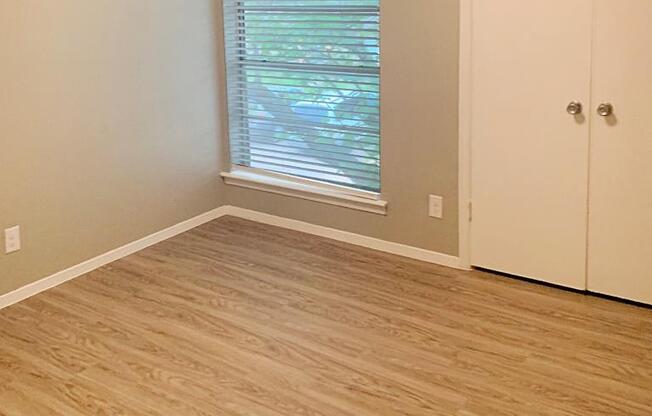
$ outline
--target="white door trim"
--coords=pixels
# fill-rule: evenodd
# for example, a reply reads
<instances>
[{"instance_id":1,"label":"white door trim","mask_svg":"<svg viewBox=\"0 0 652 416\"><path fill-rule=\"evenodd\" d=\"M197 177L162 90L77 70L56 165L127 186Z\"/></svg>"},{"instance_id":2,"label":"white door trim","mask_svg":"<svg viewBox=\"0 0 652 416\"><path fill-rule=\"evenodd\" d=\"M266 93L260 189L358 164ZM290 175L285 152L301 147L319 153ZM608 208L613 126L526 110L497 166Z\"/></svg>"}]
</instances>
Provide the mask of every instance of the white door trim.
<instances>
[{"instance_id":1,"label":"white door trim","mask_svg":"<svg viewBox=\"0 0 652 416\"><path fill-rule=\"evenodd\" d=\"M472 116L472 24L474 0L460 0L460 19L459 23L460 29L459 74L459 163L458 181L459 203L459 250L460 268L471 269L471 221L472 217L471 160L472 142L471 138Z\"/></svg>"}]
</instances>

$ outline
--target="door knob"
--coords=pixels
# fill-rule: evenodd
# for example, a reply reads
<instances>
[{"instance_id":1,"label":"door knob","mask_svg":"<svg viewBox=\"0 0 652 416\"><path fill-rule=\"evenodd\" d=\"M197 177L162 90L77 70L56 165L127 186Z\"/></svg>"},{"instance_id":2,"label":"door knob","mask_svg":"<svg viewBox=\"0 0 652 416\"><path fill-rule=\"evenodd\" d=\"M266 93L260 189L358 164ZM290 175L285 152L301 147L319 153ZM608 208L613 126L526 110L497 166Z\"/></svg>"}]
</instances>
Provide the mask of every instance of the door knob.
<instances>
[{"instance_id":1,"label":"door knob","mask_svg":"<svg viewBox=\"0 0 652 416\"><path fill-rule=\"evenodd\" d=\"M568 104L567 108L567 112L572 115L577 115L581 114L583 110L583 104L577 101L573 101Z\"/></svg>"},{"instance_id":2,"label":"door knob","mask_svg":"<svg viewBox=\"0 0 652 416\"><path fill-rule=\"evenodd\" d=\"M612 104L608 103L603 103L598 106L598 107L597 111L599 115L603 117L607 117L612 115L614 111L614 108Z\"/></svg>"}]
</instances>

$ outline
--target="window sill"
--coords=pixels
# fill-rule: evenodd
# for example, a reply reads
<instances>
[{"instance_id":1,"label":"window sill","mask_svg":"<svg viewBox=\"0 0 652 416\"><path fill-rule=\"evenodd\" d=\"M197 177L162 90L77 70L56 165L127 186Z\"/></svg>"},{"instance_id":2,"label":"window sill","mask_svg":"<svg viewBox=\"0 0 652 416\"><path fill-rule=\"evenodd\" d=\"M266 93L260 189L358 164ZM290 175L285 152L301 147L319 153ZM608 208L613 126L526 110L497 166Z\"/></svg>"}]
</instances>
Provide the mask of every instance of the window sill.
<instances>
[{"instance_id":1,"label":"window sill","mask_svg":"<svg viewBox=\"0 0 652 416\"><path fill-rule=\"evenodd\" d=\"M386 216L388 203L380 199L379 195L375 193L355 190L334 185L315 183L281 175L269 174L251 169L242 169L238 168L228 172L223 172L221 175L225 183L229 185L308 200Z\"/></svg>"}]
</instances>

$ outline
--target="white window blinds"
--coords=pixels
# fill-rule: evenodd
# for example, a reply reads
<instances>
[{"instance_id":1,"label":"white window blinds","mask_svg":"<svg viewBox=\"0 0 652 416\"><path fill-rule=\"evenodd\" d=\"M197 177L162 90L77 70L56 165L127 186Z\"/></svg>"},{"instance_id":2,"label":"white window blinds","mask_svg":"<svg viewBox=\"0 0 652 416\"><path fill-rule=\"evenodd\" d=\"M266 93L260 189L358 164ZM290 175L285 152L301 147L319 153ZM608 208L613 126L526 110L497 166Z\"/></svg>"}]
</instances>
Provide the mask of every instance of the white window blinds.
<instances>
[{"instance_id":1,"label":"white window blinds","mask_svg":"<svg viewBox=\"0 0 652 416\"><path fill-rule=\"evenodd\" d=\"M231 159L233 164L376 192L380 192L379 91L379 0L224 0Z\"/></svg>"}]
</instances>

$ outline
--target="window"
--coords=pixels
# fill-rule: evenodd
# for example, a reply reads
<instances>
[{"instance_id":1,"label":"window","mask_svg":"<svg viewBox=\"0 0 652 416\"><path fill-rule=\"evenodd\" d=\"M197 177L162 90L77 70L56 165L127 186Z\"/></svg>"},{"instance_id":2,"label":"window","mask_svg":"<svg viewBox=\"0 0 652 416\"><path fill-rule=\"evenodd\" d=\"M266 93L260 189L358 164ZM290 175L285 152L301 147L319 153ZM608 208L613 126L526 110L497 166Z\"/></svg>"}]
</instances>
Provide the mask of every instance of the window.
<instances>
[{"instance_id":1,"label":"window","mask_svg":"<svg viewBox=\"0 0 652 416\"><path fill-rule=\"evenodd\" d=\"M338 185L374 193L380 192L379 83L379 0L224 0L227 62L231 162L234 166L301 179Z\"/></svg>"}]
</instances>

